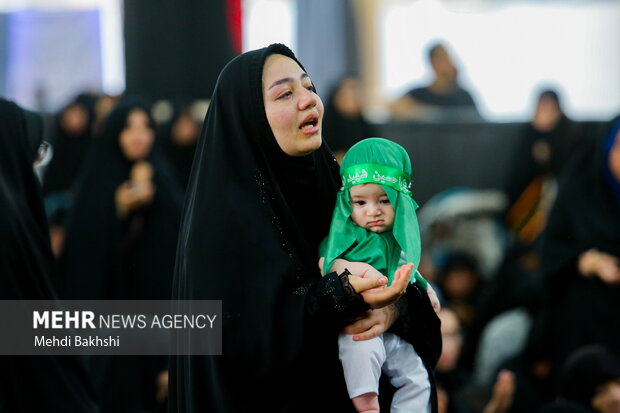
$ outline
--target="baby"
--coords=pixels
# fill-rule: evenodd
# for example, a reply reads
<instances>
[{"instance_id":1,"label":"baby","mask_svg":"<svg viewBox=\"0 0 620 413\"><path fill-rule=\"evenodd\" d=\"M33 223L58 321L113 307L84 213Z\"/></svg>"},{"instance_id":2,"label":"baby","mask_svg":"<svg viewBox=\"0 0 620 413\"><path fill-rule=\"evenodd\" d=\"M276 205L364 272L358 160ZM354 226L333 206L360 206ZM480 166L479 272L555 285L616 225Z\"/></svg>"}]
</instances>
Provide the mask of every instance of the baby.
<instances>
[{"instance_id":1,"label":"baby","mask_svg":"<svg viewBox=\"0 0 620 413\"><path fill-rule=\"evenodd\" d=\"M400 145L382 138L370 138L357 143L345 155L341 168L343 186L338 194L329 234L321 244L319 253L321 257L320 265L324 273L349 269L353 274L365 277L387 276L389 285L400 265L401 255L417 269L420 260L421 248L419 229L415 212L417 205L411 196L410 186L411 166L407 152ZM339 351L349 395L358 412L379 412L378 384L382 369L397 389L392 402L391 412L430 412L431 387L427 371L412 345L392 333L385 333L370 340L354 341L352 335L341 334L339 338ZM415 282L427 291L435 309L439 306L436 296L426 281L415 270L409 282Z\"/></svg>"}]
</instances>

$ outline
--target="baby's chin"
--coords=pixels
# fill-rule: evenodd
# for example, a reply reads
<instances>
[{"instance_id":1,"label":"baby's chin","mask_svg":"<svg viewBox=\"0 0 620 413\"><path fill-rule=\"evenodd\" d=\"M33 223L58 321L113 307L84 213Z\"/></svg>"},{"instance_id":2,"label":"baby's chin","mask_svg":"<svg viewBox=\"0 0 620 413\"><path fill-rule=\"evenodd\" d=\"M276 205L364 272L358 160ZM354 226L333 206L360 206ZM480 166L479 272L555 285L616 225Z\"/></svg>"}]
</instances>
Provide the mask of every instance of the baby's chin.
<instances>
[{"instance_id":1,"label":"baby's chin","mask_svg":"<svg viewBox=\"0 0 620 413\"><path fill-rule=\"evenodd\" d=\"M376 233L382 233L387 232L391 230L391 228L383 227L384 226L378 227L375 226L371 227L367 227L366 229L369 231Z\"/></svg>"}]
</instances>

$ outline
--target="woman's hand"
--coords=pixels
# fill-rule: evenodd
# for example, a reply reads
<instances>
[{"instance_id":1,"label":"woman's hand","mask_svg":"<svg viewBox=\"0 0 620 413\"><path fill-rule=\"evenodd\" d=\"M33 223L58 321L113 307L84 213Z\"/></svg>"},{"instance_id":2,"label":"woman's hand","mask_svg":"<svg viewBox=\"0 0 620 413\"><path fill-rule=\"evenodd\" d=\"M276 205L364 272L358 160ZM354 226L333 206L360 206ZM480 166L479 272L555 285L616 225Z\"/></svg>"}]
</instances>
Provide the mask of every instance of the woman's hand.
<instances>
[{"instance_id":1,"label":"woman's hand","mask_svg":"<svg viewBox=\"0 0 620 413\"><path fill-rule=\"evenodd\" d=\"M603 282L610 284L616 284L620 283L620 262L618 258L610 254L593 249L591 249L579 255L578 264L578 269L583 275L588 276L597 275Z\"/></svg>"},{"instance_id":2,"label":"woman's hand","mask_svg":"<svg viewBox=\"0 0 620 413\"><path fill-rule=\"evenodd\" d=\"M361 293L365 301L371 308L376 309L381 308L394 303L403 295L405 294L413 268L413 264L409 263L404 265L396 270L391 285L380 289L368 289L361 291L356 289L357 292ZM364 278L365 281L372 281L374 278ZM382 281L385 277L382 278L377 278L378 281Z\"/></svg>"},{"instance_id":3,"label":"woman's hand","mask_svg":"<svg viewBox=\"0 0 620 413\"><path fill-rule=\"evenodd\" d=\"M357 341L367 340L376 337L385 332L389 329L399 316L398 308L394 304L375 310L369 310L359 319L343 329L343 333L354 335L352 340Z\"/></svg>"},{"instance_id":4,"label":"woman's hand","mask_svg":"<svg viewBox=\"0 0 620 413\"><path fill-rule=\"evenodd\" d=\"M155 192L155 188L152 182L145 182L135 183L131 181L124 181L117 189L115 193L115 201L118 218L125 218L130 213L152 202Z\"/></svg>"},{"instance_id":5,"label":"woman's hand","mask_svg":"<svg viewBox=\"0 0 620 413\"><path fill-rule=\"evenodd\" d=\"M159 404L163 404L168 396L168 392L169 376L168 370L163 370L157 375L156 380L156 400Z\"/></svg>"}]
</instances>

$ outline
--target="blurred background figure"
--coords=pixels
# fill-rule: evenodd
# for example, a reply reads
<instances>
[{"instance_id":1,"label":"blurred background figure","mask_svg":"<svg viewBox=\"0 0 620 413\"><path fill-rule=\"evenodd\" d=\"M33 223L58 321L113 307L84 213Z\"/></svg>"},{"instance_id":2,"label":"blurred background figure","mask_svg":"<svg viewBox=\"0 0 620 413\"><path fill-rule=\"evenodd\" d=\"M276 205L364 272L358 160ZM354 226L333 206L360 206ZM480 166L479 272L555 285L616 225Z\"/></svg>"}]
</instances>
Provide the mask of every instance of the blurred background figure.
<instances>
[{"instance_id":1,"label":"blurred background figure","mask_svg":"<svg viewBox=\"0 0 620 413\"><path fill-rule=\"evenodd\" d=\"M557 181L567 163L583 141L583 127L569 119L563 112L557 92L549 88L539 93L535 112L530 123L523 126L523 131L509 172L507 189L508 205L506 216L507 236L506 249L502 253L503 259L482 297L476 319L469 332L464 351L464 362L469 364L473 363L479 339L484 329L491 320L502 312L517 308L524 308L531 312L536 311L540 297L540 281L538 275L540 267L540 235L545 227L548 215L557 194ZM519 325L524 328L528 322L523 319L529 315L517 312L505 317L503 322L520 320ZM517 326L513 324L513 330L518 330ZM489 348L495 348L494 344L489 344Z\"/></svg>"},{"instance_id":2,"label":"blurred background figure","mask_svg":"<svg viewBox=\"0 0 620 413\"><path fill-rule=\"evenodd\" d=\"M161 300L170 299L183 194L166 160L155 145L155 124L150 115L150 109L141 99L125 98L109 115L101 136L96 141L86 161L75 195L75 200L68 217L66 241L59 265L64 272L64 299L96 299ZM90 367L103 412L155 411L164 405L163 397L156 399L158 393L166 394L167 357L101 356L91 358Z\"/></svg>"},{"instance_id":3,"label":"blurred background figure","mask_svg":"<svg viewBox=\"0 0 620 413\"><path fill-rule=\"evenodd\" d=\"M561 373L557 401L546 406L541 412L548 413L565 411L569 412L574 410L561 410L567 406L575 405L575 409L581 408L583 412L610 413L620 413L620 357L602 346L593 345L580 348L574 351L566 361Z\"/></svg>"},{"instance_id":4,"label":"blurred background figure","mask_svg":"<svg viewBox=\"0 0 620 413\"><path fill-rule=\"evenodd\" d=\"M440 42L429 47L427 54L427 60L434 74L434 78L431 84L411 89L404 95L390 104L390 111L393 117L403 119L411 118L428 119L459 117L478 119L480 118L474 101L469 92L460 87L458 80L458 71L445 45Z\"/></svg>"},{"instance_id":5,"label":"blurred background figure","mask_svg":"<svg viewBox=\"0 0 620 413\"><path fill-rule=\"evenodd\" d=\"M45 171L43 179L43 187L45 207L50 226L50 232L52 247L55 256L59 255L62 250L64 242L64 219L71 206L77 176L93 139L93 127L95 120L95 108L97 97L91 94L84 93L79 95L56 115L53 120L51 142L53 153L52 159Z\"/></svg>"},{"instance_id":6,"label":"blurred background figure","mask_svg":"<svg viewBox=\"0 0 620 413\"><path fill-rule=\"evenodd\" d=\"M51 135L50 140L52 156L51 160L45 168L42 180L43 184L44 203L50 227L50 234L53 254L58 257L62 251L64 244L66 216L72 205L77 179L91 145L100 131L102 124L116 104L117 98L111 96L88 93L82 93L73 100L54 117L51 123Z\"/></svg>"},{"instance_id":7,"label":"blurred background figure","mask_svg":"<svg viewBox=\"0 0 620 413\"><path fill-rule=\"evenodd\" d=\"M93 138L93 126L95 119L95 107L97 96L85 93L79 95L71 102L55 117L52 135L50 142L53 146L54 156L47 169L44 178L44 184L43 188L46 195L58 195L66 193L74 189L75 179Z\"/></svg>"},{"instance_id":8,"label":"blurred background figure","mask_svg":"<svg viewBox=\"0 0 620 413\"><path fill-rule=\"evenodd\" d=\"M466 253L455 251L446 253L446 256L441 258L438 267L438 284L440 291L446 305L453 309L459 320L460 324L466 327L471 324L476 312L477 300L482 282L479 272L478 266L474 257Z\"/></svg>"},{"instance_id":9,"label":"blurred background figure","mask_svg":"<svg viewBox=\"0 0 620 413\"><path fill-rule=\"evenodd\" d=\"M97 98L95 103L94 110L94 117L92 129L93 136L98 136L102 133L103 126L106 120L109 115L119 102L122 96L120 95L116 96L107 94L100 94Z\"/></svg>"},{"instance_id":10,"label":"blurred background figure","mask_svg":"<svg viewBox=\"0 0 620 413\"><path fill-rule=\"evenodd\" d=\"M620 322L617 315L620 311L620 190L620 117L616 117L609 125L603 136L597 139L572 162L560 182L558 194L543 234L541 254L541 275L544 281L544 293L541 312L536 316L543 320L536 324L545 355L552 364L555 376L570 353L585 344L600 344L615 350L620 349Z\"/></svg>"},{"instance_id":11,"label":"blurred background figure","mask_svg":"<svg viewBox=\"0 0 620 413\"><path fill-rule=\"evenodd\" d=\"M494 274L501 261L505 240L505 228L501 220L501 213L505 210L506 202L505 195L499 190L483 190L467 187L455 187L440 192L434 196L421 207L418 215L420 223L424 253L428 255L435 261L433 266L437 268L439 258L448 256L452 252L458 252L467 254L474 258L482 279L489 280Z\"/></svg>"},{"instance_id":12,"label":"blurred background figure","mask_svg":"<svg viewBox=\"0 0 620 413\"><path fill-rule=\"evenodd\" d=\"M364 104L362 86L359 77L352 75L346 75L332 88L325 103L323 126L323 136L340 164L348 149L354 144L363 139L377 136L375 127L365 119L363 112Z\"/></svg>"},{"instance_id":13,"label":"blurred background figure","mask_svg":"<svg viewBox=\"0 0 620 413\"><path fill-rule=\"evenodd\" d=\"M42 119L27 113L15 104L0 98L0 300L57 300L55 281L56 276L53 256L51 250L39 184L33 172L33 165L37 160L37 152L42 136ZM94 413L98 411L93 399L92 389L84 367L79 359L73 356L0 356L0 412L68 412Z\"/></svg>"},{"instance_id":14,"label":"blurred background figure","mask_svg":"<svg viewBox=\"0 0 620 413\"><path fill-rule=\"evenodd\" d=\"M443 345L442 352L436 368L436 378L438 390L439 413L507 413L512 405L516 383L514 374L506 369L496 373L491 387L487 388L481 386L474 380L470 372L459 366L458 362L461 352L463 340L463 330L456 313L448 307L443 307L438 314L441 321L441 329Z\"/></svg>"},{"instance_id":15,"label":"blurred background figure","mask_svg":"<svg viewBox=\"0 0 620 413\"><path fill-rule=\"evenodd\" d=\"M176 103L173 107L172 115L169 120L162 124L159 130L156 144L160 145L162 153L166 157L173 168L179 185L184 191L188 183L195 151L200 131L200 123L202 118L197 120L192 110L192 105L188 104Z\"/></svg>"},{"instance_id":16,"label":"blurred background figure","mask_svg":"<svg viewBox=\"0 0 620 413\"><path fill-rule=\"evenodd\" d=\"M539 94L535 112L531 121L525 128L520 147L515 155L508 189L509 209L507 215L507 225L521 244L531 244L543 230L548 212L555 198L557 179L582 139L581 125L570 120L563 112L558 94L553 90L545 90Z\"/></svg>"}]
</instances>

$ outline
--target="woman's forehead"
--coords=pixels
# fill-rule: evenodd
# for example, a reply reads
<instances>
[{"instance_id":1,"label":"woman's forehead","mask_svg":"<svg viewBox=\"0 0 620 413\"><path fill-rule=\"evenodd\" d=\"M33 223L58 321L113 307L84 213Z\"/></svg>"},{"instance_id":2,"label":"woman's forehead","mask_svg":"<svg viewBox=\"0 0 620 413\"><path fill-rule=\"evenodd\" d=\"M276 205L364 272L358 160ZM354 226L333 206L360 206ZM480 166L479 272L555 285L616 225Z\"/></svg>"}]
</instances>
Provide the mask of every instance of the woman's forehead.
<instances>
[{"instance_id":1,"label":"woman's forehead","mask_svg":"<svg viewBox=\"0 0 620 413\"><path fill-rule=\"evenodd\" d=\"M263 80L263 86L267 88L270 87L273 82L285 78L298 79L302 77L307 77L307 75L297 62L289 57L279 54L273 54L268 56L263 67L263 72L262 76Z\"/></svg>"}]
</instances>

